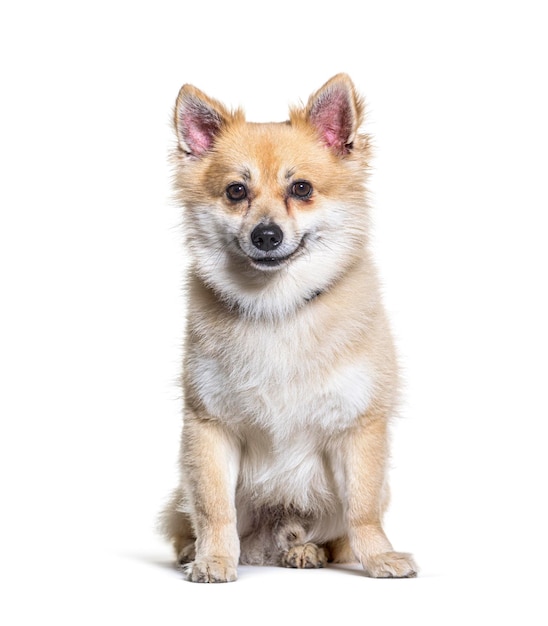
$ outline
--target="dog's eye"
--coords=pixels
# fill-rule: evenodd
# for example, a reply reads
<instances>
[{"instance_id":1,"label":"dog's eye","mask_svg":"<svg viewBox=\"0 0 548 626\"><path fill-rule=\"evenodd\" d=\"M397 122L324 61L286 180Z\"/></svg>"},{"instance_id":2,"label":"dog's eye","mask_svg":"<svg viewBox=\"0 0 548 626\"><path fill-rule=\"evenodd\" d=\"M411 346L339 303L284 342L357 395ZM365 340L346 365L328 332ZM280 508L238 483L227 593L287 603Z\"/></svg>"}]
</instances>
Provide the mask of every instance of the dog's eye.
<instances>
[{"instance_id":1,"label":"dog's eye","mask_svg":"<svg viewBox=\"0 0 548 626\"><path fill-rule=\"evenodd\" d=\"M305 181L298 181L292 185L291 190L291 194L296 197L301 198L308 198L312 193L312 185Z\"/></svg>"},{"instance_id":2,"label":"dog's eye","mask_svg":"<svg viewBox=\"0 0 548 626\"><path fill-rule=\"evenodd\" d=\"M228 186L226 190L226 194L229 199L233 201L241 201L247 197L247 191L246 187L242 184L238 183L235 183Z\"/></svg>"}]
</instances>

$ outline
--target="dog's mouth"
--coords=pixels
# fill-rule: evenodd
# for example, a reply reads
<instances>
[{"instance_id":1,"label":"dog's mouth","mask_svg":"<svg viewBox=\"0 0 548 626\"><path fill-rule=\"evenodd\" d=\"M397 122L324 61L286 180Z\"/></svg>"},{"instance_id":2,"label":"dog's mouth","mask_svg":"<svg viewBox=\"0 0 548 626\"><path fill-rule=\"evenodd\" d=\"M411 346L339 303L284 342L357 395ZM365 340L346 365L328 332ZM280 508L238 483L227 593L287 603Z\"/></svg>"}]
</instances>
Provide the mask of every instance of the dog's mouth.
<instances>
[{"instance_id":1,"label":"dog's mouth","mask_svg":"<svg viewBox=\"0 0 548 626\"><path fill-rule=\"evenodd\" d=\"M292 255L279 258L275 257L270 257L258 259L253 258L249 257L253 264L262 267L275 267L282 264L288 260Z\"/></svg>"},{"instance_id":2,"label":"dog's mouth","mask_svg":"<svg viewBox=\"0 0 548 626\"><path fill-rule=\"evenodd\" d=\"M290 253L285 255L275 254L266 254L262 256L252 256L245 251L237 241L237 248L247 257L247 259L251 262L252 266L261 269L275 269L286 265L294 260L305 251L306 238L303 236L296 248Z\"/></svg>"}]
</instances>

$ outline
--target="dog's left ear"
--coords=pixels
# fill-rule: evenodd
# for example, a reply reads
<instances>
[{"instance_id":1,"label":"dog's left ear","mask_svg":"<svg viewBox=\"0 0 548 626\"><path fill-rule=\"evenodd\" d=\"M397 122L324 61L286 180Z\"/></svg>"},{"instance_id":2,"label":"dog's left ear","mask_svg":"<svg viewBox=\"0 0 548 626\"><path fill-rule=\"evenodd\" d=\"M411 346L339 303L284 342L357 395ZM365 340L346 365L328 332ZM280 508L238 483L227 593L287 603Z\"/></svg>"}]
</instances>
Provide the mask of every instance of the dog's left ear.
<instances>
[{"instance_id":1,"label":"dog's left ear","mask_svg":"<svg viewBox=\"0 0 548 626\"><path fill-rule=\"evenodd\" d=\"M305 114L309 123L315 128L324 143L339 156L347 154L352 150L352 146L363 117L363 102L356 92L353 83L347 74L338 74L332 78L310 97L305 110Z\"/></svg>"}]
</instances>

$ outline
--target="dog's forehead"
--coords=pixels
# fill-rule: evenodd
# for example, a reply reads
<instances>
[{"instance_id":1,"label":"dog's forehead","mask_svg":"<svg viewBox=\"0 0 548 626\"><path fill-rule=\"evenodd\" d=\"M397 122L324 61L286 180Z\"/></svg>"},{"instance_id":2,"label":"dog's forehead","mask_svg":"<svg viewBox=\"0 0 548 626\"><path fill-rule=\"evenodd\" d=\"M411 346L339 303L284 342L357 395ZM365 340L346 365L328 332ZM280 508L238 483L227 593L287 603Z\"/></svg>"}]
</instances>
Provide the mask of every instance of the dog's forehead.
<instances>
[{"instance_id":1,"label":"dog's forehead","mask_svg":"<svg viewBox=\"0 0 548 626\"><path fill-rule=\"evenodd\" d=\"M223 162L224 167L240 174L241 178L250 182L258 181L288 179L305 169L310 169L320 161L331 158L328 152L318 141L314 134L304 129L294 127L288 121L279 123L246 123L230 129L220 137L216 152L218 156Z\"/></svg>"}]
</instances>

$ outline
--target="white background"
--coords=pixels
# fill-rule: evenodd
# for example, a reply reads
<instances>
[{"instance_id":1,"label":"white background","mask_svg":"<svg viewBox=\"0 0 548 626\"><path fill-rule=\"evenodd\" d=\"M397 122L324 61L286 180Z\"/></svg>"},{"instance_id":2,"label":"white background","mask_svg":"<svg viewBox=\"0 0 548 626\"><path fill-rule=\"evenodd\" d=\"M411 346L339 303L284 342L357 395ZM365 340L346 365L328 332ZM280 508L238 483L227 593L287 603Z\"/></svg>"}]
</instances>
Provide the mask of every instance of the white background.
<instances>
[{"instance_id":1,"label":"white background","mask_svg":"<svg viewBox=\"0 0 548 626\"><path fill-rule=\"evenodd\" d=\"M1 611L4 624L170 624L196 620L251 624L269 619L297 623L448 624L547 623L546 461L547 365L546 241L548 116L546 19L540 1L372 2L125 2L5 2L0 11L0 178L0 315ZM386 527L396 549L414 551L422 572L417 580L377 581L350 570L297 571L269 568L242 568L239 582L228 585L191 585L171 565L171 550L154 532L155 517L175 481L180 418L178 379L184 308L181 285L185 256L179 210L170 200L171 109L181 83L191 82L231 106L242 104L253 121L285 120L288 104L302 100L338 71L348 71L368 102L368 124L377 148L372 182L375 251L407 381L401 420L395 422L392 471L393 499Z\"/></svg>"}]
</instances>

